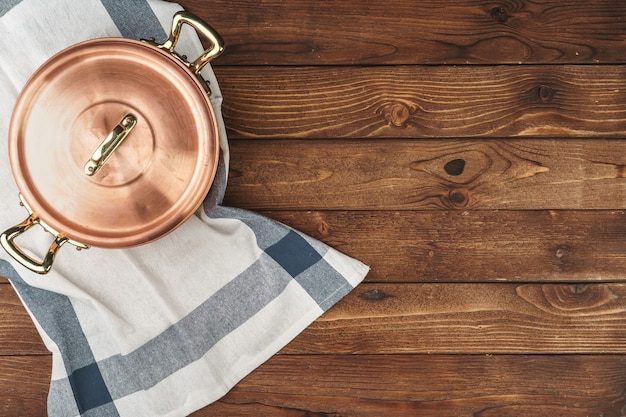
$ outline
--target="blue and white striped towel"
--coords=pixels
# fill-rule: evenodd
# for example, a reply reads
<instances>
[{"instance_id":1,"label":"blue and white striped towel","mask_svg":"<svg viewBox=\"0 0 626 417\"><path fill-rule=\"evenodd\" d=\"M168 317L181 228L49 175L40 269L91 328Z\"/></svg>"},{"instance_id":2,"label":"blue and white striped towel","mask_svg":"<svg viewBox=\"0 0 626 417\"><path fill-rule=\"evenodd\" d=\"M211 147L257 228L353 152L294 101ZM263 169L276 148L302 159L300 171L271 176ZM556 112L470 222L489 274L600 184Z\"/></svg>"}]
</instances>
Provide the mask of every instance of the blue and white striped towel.
<instances>
[{"instance_id":1,"label":"blue and white striped towel","mask_svg":"<svg viewBox=\"0 0 626 417\"><path fill-rule=\"evenodd\" d=\"M361 281L369 270L366 266L303 234L254 213L221 206L228 170L228 146L220 111L221 94L210 66L202 74L212 85L212 101L220 123L222 156L217 179L201 210L171 234L151 244L126 250L93 249L77 252L69 247L61 249L51 272L43 277L27 271L0 250L0 275L9 278L54 358L48 403L49 416L184 416L218 399L247 374L278 351ZM5 142L14 99L32 72L53 54L70 45L86 39L109 36L122 36L136 39L154 37L163 42L170 27L173 14L181 8L176 4L153 0L0 0L0 139ZM18 204L18 190L13 182L5 144L0 147L0 225L11 226L26 218L26 213ZM29 232L28 242L19 242L28 251L43 254L50 242L49 234ZM186 31L179 47L190 56L202 50L197 35Z\"/></svg>"}]
</instances>

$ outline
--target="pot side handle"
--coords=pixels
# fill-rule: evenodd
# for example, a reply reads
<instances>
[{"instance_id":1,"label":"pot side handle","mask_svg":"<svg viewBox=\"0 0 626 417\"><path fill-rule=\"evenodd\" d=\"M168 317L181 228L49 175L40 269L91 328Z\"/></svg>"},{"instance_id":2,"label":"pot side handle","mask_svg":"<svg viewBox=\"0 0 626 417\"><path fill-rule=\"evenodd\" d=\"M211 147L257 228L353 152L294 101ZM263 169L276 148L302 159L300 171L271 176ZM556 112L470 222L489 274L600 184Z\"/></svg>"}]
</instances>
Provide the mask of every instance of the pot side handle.
<instances>
[{"instance_id":1,"label":"pot side handle","mask_svg":"<svg viewBox=\"0 0 626 417\"><path fill-rule=\"evenodd\" d=\"M39 274L45 274L49 272L52 267L56 253L63 244L67 242L75 246L77 250L88 249L89 246L71 239L63 234L56 231L42 221L39 217L27 203L20 192L20 205L26 209L29 215L25 220L0 234L0 244L5 250L11 256L22 265L30 270ZM42 261L38 261L27 254L14 242L15 239L35 225L40 225L43 229L54 237L54 239Z\"/></svg>"},{"instance_id":2,"label":"pot side handle","mask_svg":"<svg viewBox=\"0 0 626 417\"><path fill-rule=\"evenodd\" d=\"M174 14L171 31L168 39L159 47L167 50L173 54L181 32L182 24L187 24L193 28L197 33L201 35L210 42L210 46L194 61L188 64L191 70L197 75L205 65L218 56L224 51L224 41L217 31L197 16L187 11L181 11Z\"/></svg>"},{"instance_id":3,"label":"pot side handle","mask_svg":"<svg viewBox=\"0 0 626 417\"><path fill-rule=\"evenodd\" d=\"M69 239L61 235L56 235L54 240L42 261L35 260L24 252L20 247L15 244L14 240L20 235L24 233L32 227L40 223L39 217L31 213L29 217L19 224L8 229L0 235L0 243L7 253L22 265L30 270L39 274L45 274L49 272L53 264L55 256L58 250Z\"/></svg>"},{"instance_id":4,"label":"pot side handle","mask_svg":"<svg viewBox=\"0 0 626 417\"><path fill-rule=\"evenodd\" d=\"M55 236L55 238L42 261L38 261L32 258L23 251L20 247L15 244L14 240L20 235L32 227L39 223L39 219L35 214L31 214L26 220L4 231L0 237L0 243L6 252L21 264L32 271L41 274L47 274L50 270L54 261L54 257L59 249L68 239L60 235Z\"/></svg>"}]
</instances>

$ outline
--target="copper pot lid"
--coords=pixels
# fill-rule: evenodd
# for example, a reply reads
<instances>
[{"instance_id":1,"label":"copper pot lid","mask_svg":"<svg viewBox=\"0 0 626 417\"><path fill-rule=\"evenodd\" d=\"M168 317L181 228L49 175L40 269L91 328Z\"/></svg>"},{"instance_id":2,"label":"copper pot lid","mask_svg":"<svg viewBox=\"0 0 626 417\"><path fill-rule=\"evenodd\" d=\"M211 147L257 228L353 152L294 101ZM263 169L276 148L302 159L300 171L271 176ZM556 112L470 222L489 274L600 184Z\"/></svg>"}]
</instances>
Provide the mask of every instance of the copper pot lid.
<instances>
[{"instance_id":1,"label":"copper pot lid","mask_svg":"<svg viewBox=\"0 0 626 417\"><path fill-rule=\"evenodd\" d=\"M170 53L145 42L119 38L106 38L79 43L55 55L32 76L16 102L9 130L9 155L13 174L24 200L47 226L80 243L101 247L127 247L149 242L171 231L193 214L210 188L217 168L219 145L216 117L203 84L189 66ZM98 158L107 160L102 166Z\"/></svg>"}]
</instances>

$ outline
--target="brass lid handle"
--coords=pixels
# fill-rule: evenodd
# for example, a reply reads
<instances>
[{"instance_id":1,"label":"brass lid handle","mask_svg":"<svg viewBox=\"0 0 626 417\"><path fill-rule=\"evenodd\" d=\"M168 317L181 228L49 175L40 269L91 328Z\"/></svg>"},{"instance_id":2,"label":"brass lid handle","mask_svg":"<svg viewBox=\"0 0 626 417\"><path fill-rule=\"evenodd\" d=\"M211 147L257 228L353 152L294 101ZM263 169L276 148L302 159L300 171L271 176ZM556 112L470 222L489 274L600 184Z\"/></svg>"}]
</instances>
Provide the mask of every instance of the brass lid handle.
<instances>
[{"instance_id":1,"label":"brass lid handle","mask_svg":"<svg viewBox=\"0 0 626 417\"><path fill-rule=\"evenodd\" d=\"M112 154L127 136L136 124L137 120L135 116L131 114L126 114L120 122L109 134L98 147L84 166L85 175L92 176L97 173L100 168L105 164Z\"/></svg>"}]
</instances>

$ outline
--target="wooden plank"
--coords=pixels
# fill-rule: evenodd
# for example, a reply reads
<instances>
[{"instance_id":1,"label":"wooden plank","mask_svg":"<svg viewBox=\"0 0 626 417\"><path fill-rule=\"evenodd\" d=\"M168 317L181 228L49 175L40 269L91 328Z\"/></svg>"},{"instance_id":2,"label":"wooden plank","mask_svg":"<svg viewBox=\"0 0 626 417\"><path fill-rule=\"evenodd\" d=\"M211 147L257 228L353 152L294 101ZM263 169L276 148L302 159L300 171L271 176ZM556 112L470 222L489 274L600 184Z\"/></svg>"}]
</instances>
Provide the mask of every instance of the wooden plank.
<instances>
[{"instance_id":1,"label":"wooden plank","mask_svg":"<svg viewBox=\"0 0 626 417\"><path fill-rule=\"evenodd\" d=\"M462 354L564 354L626 353L626 284L460 284L366 284L360 285L283 349L283 354L400 354L415 353ZM39 337L33 333L35 326L26 322L25 313L20 313L18 308L13 308L10 315L4 315L0 332L2 343L1 355L30 355L47 353ZM3 291L0 295L2 305L15 300L16 296Z\"/></svg>"},{"instance_id":2,"label":"wooden plank","mask_svg":"<svg viewBox=\"0 0 626 417\"><path fill-rule=\"evenodd\" d=\"M426 356L407 355L381 356L325 356L280 356L272 358L245 379L220 401L191 415L195 417L220 415L237 416L372 416L505 417L534 416L577 417L622 415L625 404L624 391L626 384L626 362L623 356Z\"/></svg>"},{"instance_id":3,"label":"wooden plank","mask_svg":"<svg viewBox=\"0 0 626 417\"><path fill-rule=\"evenodd\" d=\"M6 283L0 286L0 321L0 356L4 355L23 354L46 354L48 353L32 321L12 287Z\"/></svg>"},{"instance_id":4,"label":"wooden plank","mask_svg":"<svg viewBox=\"0 0 626 417\"><path fill-rule=\"evenodd\" d=\"M626 353L626 284L562 284L523 284L519 285L503 284L361 284L287 346L283 353L332 354L404 354L408 353L467 354L563 354Z\"/></svg>"},{"instance_id":5,"label":"wooden plank","mask_svg":"<svg viewBox=\"0 0 626 417\"><path fill-rule=\"evenodd\" d=\"M215 26L225 39L227 47L225 55L216 60L215 64L273 65L432 64L545 63L590 63L623 62L626 54L624 17L626 13L626 5L621 0L565 1L551 0L533 1L527 0L494 2L482 0L413 1L407 0L386 3L373 0L334 0L321 2L312 0L251 2L247 1L214 1L209 8L204 0L186 0L181 3Z\"/></svg>"},{"instance_id":6,"label":"wooden plank","mask_svg":"<svg viewBox=\"0 0 626 417\"><path fill-rule=\"evenodd\" d=\"M438 208L463 210L484 209L626 209L626 185L624 181L626 162L626 140L547 139L471 140L390 140L283 140L231 141L231 169L225 204L255 210L417 210Z\"/></svg>"},{"instance_id":7,"label":"wooden plank","mask_svg":"<svg viewBox=\"0 0 626 417\"><path fill-rule=\"evenodd\" d=\"M626 219L624 211L430 211L408 212L362 211L272 211L262 213L312 236L369 265L371 269L365 280L372 282L486 282L509 281L536 282L560 281L573 282L625 281L626 264Z\"/></svg>"},{"instance_id":8,"label":"wooden plank","mask_svg":"<svg viewBox=\"0 0 626 417\"><path fill-rule=\"evenodd\" d=\"M626 133L626 66L605 65L601 66L499 66L477 67L467 66L333 67L220 67L215 69L224 98L223 113L231 137L262 138L290 138L435 137L568 136L623 137Z\"/></svg>"},{"instance_id":9,"label":"wooden plank","mask_svg":"<svg viewBox=\"0 0 626 417\"><path fill-rule=\"evenodd\" d=\"M0 356L0 415L5 416L38 417L47 417L47 395L50 383L51 361L51 356Z\"/></svg>"},{"instance_id":10,"label":"wooden plank","mask_svg":"<svg viewBox=\"0 0 626 417\"><path fill-rule=\"evenodd\" d=\"M615 282L626 281L626 213L621 210L599 211L543 211L477 210L457 211L424 210L420 211L262 211L261 214L286 224L368 264L372 268L366 278L368 282L404 282L408 283L449 282L586 282L591 283L604 281ZM12 315L21 310L16 299L4 304L6 315Z\"/></svg>"},{"instance_id":11,"label":"wooden plank","mask_svg":"<svg viewBox=\"0 0 626 417\"><path fill-rule=\"evenodd\" d=\"M515 416L524 415L566 417L596 415L617 416L625 403L623 393L626 383L626 358L622 356L602 355L531 356L437 355L279 355L273 357L243 380L221 400L193 414L194 417L221 415L236 416L300 416L304 415L385 416ZM50 356L0 357L0 415L29 417L46 415L45 405L49 382Z\"/></svg>"}]
</instances>

